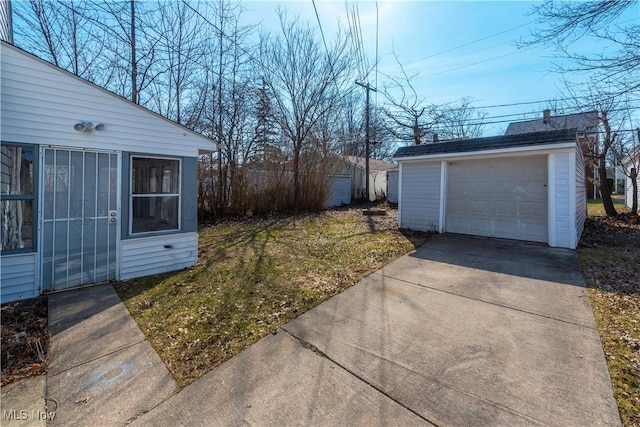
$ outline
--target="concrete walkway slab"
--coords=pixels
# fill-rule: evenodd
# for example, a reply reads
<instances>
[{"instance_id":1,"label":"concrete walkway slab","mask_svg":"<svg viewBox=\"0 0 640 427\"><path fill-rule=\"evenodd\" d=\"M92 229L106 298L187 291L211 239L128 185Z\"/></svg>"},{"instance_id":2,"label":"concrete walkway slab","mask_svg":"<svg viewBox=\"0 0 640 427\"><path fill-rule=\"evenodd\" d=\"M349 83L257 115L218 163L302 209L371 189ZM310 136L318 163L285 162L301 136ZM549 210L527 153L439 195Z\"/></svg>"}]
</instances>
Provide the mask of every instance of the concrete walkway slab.
<instances>
[{"instance_id":1,"label":"concrete walkway slab","mask_svg":"<svg viewBox=\"0 0 640 427\"><path fill-rule=\"evenodd\" d=\"M103 357L81 365L48 378L48 397L58 402L57 417L48 425L53 426L109 426L122 425L126 422L153 408L175 392L176 386L160 359L147 341L143 341Z\"/></svg>"},{"instance_id":2,"label":"concrete walkway slab","mask_svg":"<svg viewBox=\"0 0 640 427\"><path fill-rule=\"evenodd\" d=\"M47 399L57 402L56 417L48 423L52 426L108 426L121 425L151 409L175 393L177 387L166 368L120 300L112 286L98 286L49 296L50 352L51 366L47 374Z\"/></svg>"},{"instance_id":3,"label":"concrete walkway slab","mask_svg":"<svg viewBox=\"0 0 640 427\"><path fill-rule=\"evenodd\" d=\"M71 368L91 361L145 340L144 335L133 320L112 286L97 286L81 290L51 295L49 299L49 329L51 334L50 349L50 360L48 374L54 375Z\"/></svg>"},{"instance_id":4,"label":"concrete walkway slab","mask_svg":"<svg viewBox=\"0 0 640 427\"><path fill-rule=\"evenodd\" d=\"M284 331L280 331L277 335L269 335L250 348L197 381L154 410L138 419L132 424L138 426L226 426L251 425L295 426L324 425L328 426L353 425L373 426L378 425L430 425L423 420L326 358L303 345Z\"/></svg>"},{"instance_id":5,"label":"concrete walkway slab","mask_svg":"<svg viewBox=\"0 0 640 427\"><path fill-rule=\"evenodd\" d=\"M52 412L47 411L45 399L46 387L46 375L40 375L38 376L24 379L1 388L1 398L2 416L0 425L5 426L38 427L46 427L47 419L51 417L55 417L55 408L51 408Z\"/></svg>"}]
</instances>

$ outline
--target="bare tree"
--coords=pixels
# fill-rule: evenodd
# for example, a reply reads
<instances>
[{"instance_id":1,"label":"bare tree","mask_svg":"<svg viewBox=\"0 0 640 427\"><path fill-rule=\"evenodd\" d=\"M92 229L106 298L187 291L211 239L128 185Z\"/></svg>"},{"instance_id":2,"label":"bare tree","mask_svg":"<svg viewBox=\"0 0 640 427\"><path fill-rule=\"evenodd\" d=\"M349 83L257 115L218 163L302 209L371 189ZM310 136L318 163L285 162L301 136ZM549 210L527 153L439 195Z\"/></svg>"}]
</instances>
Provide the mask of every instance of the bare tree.
<instances>
[{"instance_id":1,"label":"bare tree","mask_svg":"<svg viewBox=\"0 0 640 427\"><path fill-rule=\"evenodd\" d=\"M23 2L14 2L14 12L16 16L15 25L17 44L23 48L48 61L81 77L94 81L98 78L101 59L98 41L103 35L94 11L86 2L73 1L61 2L52 2L41 0L31 0Z\"/></svg>"},{"instance_id":2,"label":"bare tree","mask_svg":"<svg viewBox=\"0 0 640 427\"><path fill-rule=\"evenodd\" d=\"M389 130L394 137L402 141L411 141L417 145L422 143L423 135L430 132L440 120L442 116L434 104L427 104L425 99L419 96L412 83L417 74L409 75L394 52L395 57L402 73L399 78L388 76L389 81L384 84L382 92L388 104L382 110L389 123Z\"/></svg>"},{"instance_id":3,"label":"bare tree","mask_svg":"<svg viewBox=\"0 0 640 427\"><path fill-rule=\"evenodd\" d=\"M618 139L616 144L611 147L611 152L614 166L621 171L628 178L631 186L631 213L638 214L638 172L640 169L640 127L631 132L632 119L629 113L628 127ZM625 192L629 191L625 186Z\"/></svg>"},{"instance_id":4,"label":"bare tree","mask_svg":"<svg viewBox=\"0 0 640 427\"><path fill-rule=\"evenodd\" d=\"M602 133L595 143L587 143L585 146L588 152L588 156L595 166L598 176L598 185L605 211L608 216L616 216L617 214L611 195L612 191L607 180L607 166L614 164L608 160L612 157L624 122L611 116L611 113L615 114L620 112L619 106L621 101L618 97L613 97L609 94L601 91L594 84L588 91L583 89L581 85L572 86L567 84L566 91L574 105L574 109L579 111L585 109L596 112L596 118L602 127Z\"/></svg>"},{"instance_id":5,"label":"bare tree","mask_svg":"<svg viewBox=\"0 0 640 427\"><path fill-rule=\"evenodd\" d=\"M273 117L278 124L284 137L288 140L292 161L292 169L295 205L299 207L302 192L301 161L306 149L313 146L313 133L333 108L339 108L348 88L352 88L351 75L353 60L347 37L340 32L332 45L327 47L328 53L309 25L301 23L298 18L290 20L284 11L279 10L280 24L280 34L274 37L264 37L261 46L261 57L265 71L265 82L273 96Z\"/></svg>"},{"instance_id":6,"label":"bare tree","mask_svg":"<svg viewBox=\"0 0 640 427\"><path fill-rule=\"evenodd\" d=\"M473 100L468 97L464 97L453 104L441 107L443 111L440 121L437 127L439 137L446 139L471 138L478 138L482 136L484 131L485 126L484 121L487 113L472 106Z\"/></svg>"},{"instance_id":7,"label":"bare tree","mask_svg":"<svg viewBox=\"0 0 640 427\"><path fill-rule=\"evenodd\" d=\"M615 85L610 89L619 95L626 93L637 92L640 88L640 79L636 76L640 65L640 23L638 16L636 0L628 0L580 2L547 0L535 7L531 15L536 15L540 28L533 33L532 39L523 42L522 45L539 44L552 47L557 58L569 61L569 66L560 61L555 70L563 73L572 72L585 72L601 80L606 79ZM587 36L604 41L607 47L602 53L585 54L573 49L575 41ZM630 11L630 19L624 20L624 14Z\"/></svg>"},{"instance_id":8,"label":"bare tree","mask_svg":"<svg viewBox=\"0 0 640 427\"><path fill-rule=\"evenodd\" d=\"M182 124L190 123L190 117L184 115L186 110L196 114L196 110L187 108L196 101L199 95L197 91L202 76L203 60L206 53L206 38L209 33L204 21L198 18L195 11L184 3L180 2L159 2L156 7L157 15L156 24L153 28L153 36L157 57L154 66L159 75L151 84L149 89L151 98L149 103L153 105L153 109L162 115Z\"/></svg>"}]
</instances>

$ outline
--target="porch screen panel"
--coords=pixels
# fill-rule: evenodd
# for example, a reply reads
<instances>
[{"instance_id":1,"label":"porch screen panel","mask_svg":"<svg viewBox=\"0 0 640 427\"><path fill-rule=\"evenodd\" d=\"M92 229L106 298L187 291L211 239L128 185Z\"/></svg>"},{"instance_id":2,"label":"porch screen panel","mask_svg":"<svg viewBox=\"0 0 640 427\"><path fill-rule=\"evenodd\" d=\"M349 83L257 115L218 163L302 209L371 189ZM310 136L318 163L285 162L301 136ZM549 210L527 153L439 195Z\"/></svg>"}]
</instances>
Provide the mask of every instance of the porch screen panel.
<instances>
[{"instance_id":1,"label":"porch screen panel","mask_svg":"<svg viewBox=\"0 0 640 427\"><path fill-rule=\"evenodd\" d=\"M72 151L70 158L69 197L69 222L68 230L69 234L67 268L67 282L69 287L76 287L82 285L83 259L83 237L85 224L91 221L85 221L85 217L83 209L84 202L83 183L85 175L85 157L83 152Z\"/></svg>"},{"instance_id":2,"label":"porch screen panel","mask_svg":"<svg viewBox=\"0 0 640 427\"><path fill-rule=\"evenodd\" d=\"M97 209L97 181L95 172L97 169L97 154L89 152L85 154L85 172L83 206L84 212L83 217L85 218L84 227L82 235L82 258L83 266L82 285L90 284L95 282L93 273L96 260L95 250L96 252L95 231L96 225L95 220Z\"/></svg>"},{"instance_id":3,"label":"porch screen panel","mask_svg":"<svg viewBox=\"0 0 640 427\"><path fill-rule=\"evenodd\" d=\"M117 225L115 216L110 224L109 215L117 210L118 197L117 190L117 177L118 158L117 154L68 150L46 149L44 157L43 190L43 242L42 246L43 262L42 277L45 290L60 290L115 279Z\"/></svg>"}]
</instances>

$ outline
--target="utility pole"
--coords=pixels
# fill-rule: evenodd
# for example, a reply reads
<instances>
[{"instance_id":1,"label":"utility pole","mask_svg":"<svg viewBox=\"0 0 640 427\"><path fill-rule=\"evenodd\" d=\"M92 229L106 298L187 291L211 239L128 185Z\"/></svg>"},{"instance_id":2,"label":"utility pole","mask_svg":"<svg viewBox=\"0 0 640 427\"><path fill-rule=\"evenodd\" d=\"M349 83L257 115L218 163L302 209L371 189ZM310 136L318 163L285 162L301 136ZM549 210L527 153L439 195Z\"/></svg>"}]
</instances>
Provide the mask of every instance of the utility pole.
<instances>
[{"instance_id":1,"label":"utility pole","mask_svg":"<svg viewBox=\"0 0 640 427\"><path fill-rule=\"evenodd\" d=\"M366 194L367 202L370 202L370 169L369 165L370 149L370 133L369 129L370 115L370 91L376 92L377 90L369 85L368 83L364 84L357 81L354 83L366 89L366 100L365 123L366 131L365 142L365 190Z\"/></svg>"}]
</instances>

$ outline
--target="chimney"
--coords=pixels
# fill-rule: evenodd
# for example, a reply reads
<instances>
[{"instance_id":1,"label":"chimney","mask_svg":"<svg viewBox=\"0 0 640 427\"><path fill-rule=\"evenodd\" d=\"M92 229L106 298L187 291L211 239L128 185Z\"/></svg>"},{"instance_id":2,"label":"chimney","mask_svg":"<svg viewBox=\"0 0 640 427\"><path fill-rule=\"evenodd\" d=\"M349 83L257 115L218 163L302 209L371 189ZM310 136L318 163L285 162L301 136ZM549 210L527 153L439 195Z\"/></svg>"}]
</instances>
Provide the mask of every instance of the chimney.
<instances>
[{"instance_id":1,"label":"chimney","mask_svg":"<svg viewBox=\"0 0 640 427\"><path fill-rule=\"evenodd\" d=\"M551 118L550 109L547 109L543 110L543 123L549 123Z\"/></svg>"},{"instance_id":2,"label":"chimney","mask_svg":"<svg viewBox=\"0 0 640 427\"><path fill-rule=\"evenodd\" d=\"M435 133L433 135L433 141L434 143L438 142L438 135L439 134Z\"/></svg>"}]
</instances>

